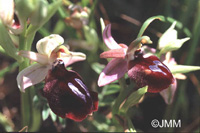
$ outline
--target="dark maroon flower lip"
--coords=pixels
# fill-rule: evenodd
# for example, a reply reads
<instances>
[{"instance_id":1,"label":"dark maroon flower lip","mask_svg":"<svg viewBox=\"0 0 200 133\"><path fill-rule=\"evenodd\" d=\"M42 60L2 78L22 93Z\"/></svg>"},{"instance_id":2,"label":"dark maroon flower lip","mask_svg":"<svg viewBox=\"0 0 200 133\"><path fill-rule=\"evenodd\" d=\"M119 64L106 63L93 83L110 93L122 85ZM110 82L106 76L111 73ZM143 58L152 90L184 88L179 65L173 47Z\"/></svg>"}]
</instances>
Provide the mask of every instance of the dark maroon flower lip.
<instances>
[{"instance_id":1,"label":"dark maroon flower lip","mask_svg":"<svg viewBox=\"0 0 200 133\"><path fill-rule=\"evenodd\" d=\"M139 53L136 53L135 58L134 60L129 61L128 66L128 75L132 81L133 80L136 83L138 87L143 87L147 85L148 85L148 92L155 93L157 93L167 88L172 84L174 83L174 78L172 74L166 65L161 62L158 58L159 57L153 56L154 55L144 58L143 54Z\"/></svg>"},{"instance_id":2,"label":"dark maroon flower lip","mask_svg":"<svg viewBox=\"0 0 200 133\"><path fill-rule=\"evenodd\" d=\"M81 78L77 73L73 71L69 71L65 69L64 64L61 60L57 60L54 64L52 68L49 72L45 80L45 85L43 90L44 94L44 95L47 99L50 107L54 113L63 118L67 118L71 119L75 121L80 121L84 120L87 116L93 112L98 110L98 95L96 92L90 91L88 89L84 83Z\"/></svg>"}]
</instances>

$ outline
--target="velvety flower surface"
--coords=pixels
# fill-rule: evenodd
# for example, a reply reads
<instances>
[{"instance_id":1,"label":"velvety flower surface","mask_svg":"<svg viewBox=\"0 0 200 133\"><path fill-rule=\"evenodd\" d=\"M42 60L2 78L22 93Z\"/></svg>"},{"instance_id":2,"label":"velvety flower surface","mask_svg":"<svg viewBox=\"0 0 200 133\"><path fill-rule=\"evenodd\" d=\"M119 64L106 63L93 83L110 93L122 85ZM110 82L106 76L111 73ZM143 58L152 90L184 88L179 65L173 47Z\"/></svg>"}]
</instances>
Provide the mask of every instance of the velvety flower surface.
<instances>
[{"instance_id":1,"label":"velvety flower surface","mask_svg":"<svg viewBox=\"0 0 200 133\"><path fill-rule=\"evenodd\" d=\"M155 93L157 93L167 88L172 84L174 83L174 78L172 74L166 65L163 64L156 56L152 55L148 57L144 57L142 53L138 52L140 53L135 54L135 59L128 62L128 75L132 81L133 80L140 88L145 86L148 85L148 92Z\"/></svg>"},{"instance_id":2,"label":"velvety flower surface","mask_svg":"<svg viewBox=\"0 0 200 133\"><path fill-rule=\"evenodd\" d=\"M145 57L143 56L143 52L145 53L141 47L141 42L142 44L147 43L152 43L152 42L149 37L145 36L142 37L135 40L128 46L124 44L118 44L113 38L111 34L111 26L110 24L105 27L103 34L103 38L104 42L106 45L110 50L104 52L99 56L102 58L113 58L106 66L103 70L99 77L98 82L98 86L103 86L108 84L123 77L126 72L128 72L128 77L136 83L138 87L143 87L147 85L148 85L148 92L155 93L157 93L169 87L174 81L173 75L171 73L167 66L162 63L156 56L152 55Z\"/></svg>"},{"instance_id":3,"label":"velvety flower surface","mask_svg":"<svg viewBox=\"0 0 200 133\"><path fill-rule=\"evenodd\" d=\"M85 60L86 57L85 54L79 52L75 52L69 51L64 45L60 45L64 43L64 39L60 36L56 34L53 34L49 36L43 38L37 42L36 46L38 53L30 51L19 51L19 55L28 58L33 61L38 63L33 64L26 68L21 71L20 72L17 77L17 83L20 90L24 92L26 88L27 88L40 82L44 80L47 74L49 69L52 67L52 63L56 60L58 59L62 59L65 65L65 66L69 66L71 64L76 63L74 62Z\"/></svg>"},{"instance_id":4,"label":"velvety flower surface","mask_svg":"<svg viewBox=\"0 0 200 133\"><path fill-rule=\"evenodd\" d=\"M68 118L77 121L81 121L86 118L88 114L90 114L98 109L98 97L96 92L90 91L88 89L85 85L81 78L77 73L73 71L69 71L65 69L64 63L62 60L58 60L53 65L52 69L50 69L47 76L45 80L45 85L43 90L44 94L44 95L47 99L50 107L54 113L63 118Z\"/></svg>"}]
</instances>

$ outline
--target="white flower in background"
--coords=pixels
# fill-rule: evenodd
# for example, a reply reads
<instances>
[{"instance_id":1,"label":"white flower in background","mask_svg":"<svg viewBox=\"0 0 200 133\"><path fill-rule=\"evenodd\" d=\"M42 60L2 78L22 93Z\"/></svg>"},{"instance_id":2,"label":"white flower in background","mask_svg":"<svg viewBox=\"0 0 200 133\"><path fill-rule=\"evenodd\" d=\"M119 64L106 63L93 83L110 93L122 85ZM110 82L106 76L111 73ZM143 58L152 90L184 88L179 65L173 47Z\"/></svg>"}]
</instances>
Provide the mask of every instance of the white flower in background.
<instances>
[{"instance_id":1,"label":"white flower in background","mask_svg":"<svg viewBox=\"0 0 200 133\"><path fill-rule=\"evenodd\" d=\"M37 53L30 51L20 51L19 54L20 55L24 57L28 58L36 63L26 68L19 73L17 77L17 83L20 90L24 92L26 88L27 88L40 82L44 80L47 74L49 69L52 67L52 63L58 59L62 59L65 64L65 66L67 66L75 62L85 60L86 58L85 54L78 52L72 52L67 49L68 48L63 45L60 45L64 43L64 39L60 36L55 34L52 34L52 35L45 37L37 42L36 47L38 53Z\"/></svg>"},{"instance_id":2,"label":"white flower in background","mask_svg":"<svg viewBox=\"0 0 200 133\"><path fill-rule=\"evenodd\" d=\"M178 50L184 43L190 39L189 37L184 38L182 39L178 39L178 34L177 30L174 29L176 24L176 22L174 22L168 30L166 30L160 38L158 42L158 49L162 50L160 51L160 55L161 54L176 50Z\"/></svg>"},{"instance_id":3,"label":"white flower in background","mask_svg":"<svg viewBox=\"0 0 200 133\"><path fill-rule=\"evenodd\" d=\"M11 26L13 24L14 12L14 1L12 0L0 0L0 18L5 25L7 25Z\"/></svg>"}]
</instances>

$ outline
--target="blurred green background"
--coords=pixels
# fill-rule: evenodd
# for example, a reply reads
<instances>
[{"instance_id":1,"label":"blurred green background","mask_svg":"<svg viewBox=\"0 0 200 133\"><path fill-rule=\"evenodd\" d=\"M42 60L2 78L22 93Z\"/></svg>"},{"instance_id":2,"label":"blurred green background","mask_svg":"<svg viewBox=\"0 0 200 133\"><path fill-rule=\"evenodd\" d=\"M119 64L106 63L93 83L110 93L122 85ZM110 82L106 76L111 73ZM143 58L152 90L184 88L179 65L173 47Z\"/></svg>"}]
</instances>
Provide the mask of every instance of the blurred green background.
<instances>
[{"instance_id":1,"label":"blurred green background","mask_svg":"<svg viewBox=\"0 0 200 133\"><path fill-rule=\"evenodd\" d=\"M120 43L124 43L128 45L136 38L141 26L145 20L153 16L160 15L173 18L181 23L180 27L176 28L178 31L178 38L183 38L189 36L192 38L184 44L178 51L173 52L173 56L176 60L178 64L185 64L189 65L200 66L200 40L200 0L115 0L85 0L81 1L75 0L71 0L71 3L83 6L87 6L91 11L89 18L88 29L86 28L76 29L65 23L65 16L70 16L70 12L65 4L37 33L32 46L33 51L35 51L35 45L37 41L43 37L53 33L59 34L65 39L65 43L70 45L70 49L76 51L81 51L87 55L87 60L83 62L79 62L72 65L71 67L80 74L88 87L89 89L99 92L99 110L94 115L79 123L73 121L68 119L62 121L62 123L57 119L54 123L50 117L43 121L39 130L43 132L52 131L63 131L67 132L78 131L84 132L91 131L101 131L105 132L112 131L123 131L123 129L116 120L111 119L112 117L111 112L112 104L118 94L119 88L118 86L112 86L100 88L97 86L98 74L103 67L97 63L106 64L106 59L99 59L99 54L106 48L102 41L100 22L100 18L104 19L105 24L112 23L112 34L115 40ZM188 79L182 81L178 81L178 86L174 101L172 105L166 105L164 101L159 94L146 94L144 101L140 104L131 108L128 113L137 131L152 132L159 131L168 132L166 131L175 132L185 131L188 132L199 132L200 110L199 106L200 100L200 71L198 71L186 74ZM21 129L20 124L21 119L20 108L20 93L16 81L16 77L18 73L17 63L12 59L4 54L0 53L0 131L18 131ZM153 42L152 47L156 48L158 40L162 33L167 30L171 23L166 23L156 20L149 26L144 34L150 37ZM181 120L181 128L153 128L150 123L154 119L158 119L160 122L162 119L173 120ZM190 32L183 32L184 27L188 28ZM42 85L38 85L38 90L42 89ZM92 30L95 30L97 34L92 33ZM40 110L44 109L42 106ZM110 94L108 93L110 89Z\"/></svg>"}]
</instances>

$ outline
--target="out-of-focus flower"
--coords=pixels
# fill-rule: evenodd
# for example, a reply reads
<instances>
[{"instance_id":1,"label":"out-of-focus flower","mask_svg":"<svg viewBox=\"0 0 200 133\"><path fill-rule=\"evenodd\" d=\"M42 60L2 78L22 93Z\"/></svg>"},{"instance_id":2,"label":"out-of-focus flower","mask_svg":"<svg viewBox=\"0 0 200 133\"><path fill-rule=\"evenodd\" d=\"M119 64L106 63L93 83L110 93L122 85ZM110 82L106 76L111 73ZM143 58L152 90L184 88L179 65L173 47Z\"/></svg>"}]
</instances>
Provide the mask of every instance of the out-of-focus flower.
<instances>
[{"instance_id":1,"label":"out-of-focus flower","mask_svg":"<svg viewBox=\"0 0 200 133\"><path fill-rule=\"evenodd\" d=\"M184 38L182 39L178 39L177 31L174 29L176 24L176 22L174 22L168 30L166 30L160 38L158 42L158 49L162 50L160 51L160 55L161 54L176 50L180 48L184 43L190 39L189 37Z\"/></svg>"},{"instance_id":2,"label":"out-of-focus flower","mask_svg":"<svg viewBox=\"0 0 200 133\"><path fill-rule=\"evenodd\" d=\"M48 74L45 79L45 85L43 90L44 94L44 95L47 99L50 107L54 113L63 118L68 118L77 121L81 121L87 117L87 115L91 114L93 112L98 110L98 96L96 92L90 91L88 89L85 85L80 76L75 72L70 70L70 71L66 70L64 63L62 60L58 59L53 64L52 69L49 70Z\"/></svg>"},{"instance_id":3,"label":"out-of-focus flower","mask_svg":"<svg viewBox=\"0 0 200 133\"><path fill-rule=\"evenodd\" d=\"M180 73L173 74L174 78L175 76L175 81L173 85L172 83L169 87L169 88L166 89L160 92L160 93L164 100L166 104L171 104L173 101L174 97L177 87L177 79L183 80L187 78L186 77L184 74ZM170 68L171 68L176 65L177 65L177 64L174 58L171 57L171 52L167 52L169 53L166 53L164 58L163 61L164 59L163 63L169 67Z\"/></svg>"},{"instance_id":4,"label":"out-of-focus flower","mask_svg":"<svg viewBox=\"0 0 200 133\"><path fill-rule=\"evenodd\" d=\"M90 12L88 8L87 7L83 7L76 5L70 5L69 7L69 11L70 9L72 13L71 13L70 17L66 17L65 22L76 29L79 29L83 27L83 25L87 25L88 23L89 14Z\"/></svg>"},{"instance_id":5,"label":"out-of-focus flower","mask_svg":"<svg viewBox=\"0 0 200 133\"><path fill-rule=\"evenodd\" d=\"M20 21L19 23L17 18L17 22L14 18L14 14L15 6L16 6L13 0L0 0L0 18L3 23L5 26L6 27L10 29L13 33L21 33L24 27L24 23L23 23L19 20Z\"/></svg>"},{"instance_id":6,"label":"out-of-focus flower","mask_svg":"<svg viewBox=\"0 0 200 133\"><path fill-rule=\"evenodd\" d=\"M66 66L67 66L75 62L85 60L86 57L85 54L78 52L72 52L67 49L64 45L60 45L64 43L64 39L60 36L55 34L53 34L42 39L37 42L36 46L38 53L37 53L30 51L20 51L19 54L20 55L24 57L28 58L36 63L24 69L18 74L17 79L18 87L19 87L21 91L25 91L26 88L30 86L34 85L40 82L45 79L49 69L52 67L52 63L57 59L62 59L65 65Z\"/></svg>"},{"instance_id":7,"label":"out-of-focus flower","mask_svg":"<svg viewBox=\"0 0 200 133\"><path fill-rule=\"evenodd\" d=\"M98 80L98 84L99 86L103 86L108 84L122 77L127 72L130 79L136 83L138 87L143 87L147 85L148 85L148 92L155 93L159 92L164 89L168 88L170 84L171 84L175 81L174 80L173 76L167 66L162 63L157 57L152 55L147 57L143 57L143 51L140 50L141 44L148 43L152 43L149 37L145 36L144 36L133 41L128 47L124 44L117 44L115 40L112 38L111 33L111 25L107 25L103 33L103 39L105 43L110 50L102 53L100 56L102 58L114 58L109 62L100 75Z\"/></svg>"},{"instance_id":8,"label":"out-of-focus flower","mask_svg":"<svg viewBox=\"0 0 200 133\"><path fill-rule=\"evenodd\" d=\"M0 0L0 18L4 24L5 25L9 25L10 27L13 23L14 13L14 1L12 0Z\"/></svg>"}]
</instances>

